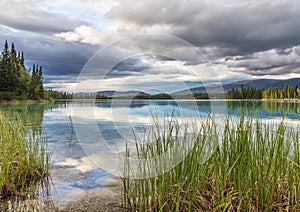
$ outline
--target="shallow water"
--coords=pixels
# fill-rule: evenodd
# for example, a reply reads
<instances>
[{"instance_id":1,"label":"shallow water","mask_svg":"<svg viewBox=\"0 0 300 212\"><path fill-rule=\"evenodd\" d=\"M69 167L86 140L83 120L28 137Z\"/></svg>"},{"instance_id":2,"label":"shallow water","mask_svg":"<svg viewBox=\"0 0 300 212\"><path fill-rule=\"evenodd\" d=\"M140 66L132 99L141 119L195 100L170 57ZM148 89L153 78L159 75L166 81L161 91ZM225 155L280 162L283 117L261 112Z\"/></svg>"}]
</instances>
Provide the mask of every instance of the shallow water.
<instances>
[{"instance_id":1,"label":"shallow water","mask_svg":"<svg viewBox=\"0 0 300 212\"><path fill-rule=\"evenodd\" d=\"M135 140L142 140L156 120L161 124L175 116L182 123L187 123L212 116L221 120L227 117L237 118L243 113L252 117L274 122L279 121L284 117L287 123L294 126L299 124L300 103L282 102L252 101L248 102L240 101L200 101L142 100L131 101L127 100L105 100L96 102L90 101L60 102L45 104L12 104L0 105L0 109L19 113L20 120L33 131L43 130L48 139L48 150L51 154L51 184L48 195L55 204L64 204L88 193L106 188L105 185L116 175L120 174L126 141L130 144L134 144Z\"/></svg>"}]
</instances>

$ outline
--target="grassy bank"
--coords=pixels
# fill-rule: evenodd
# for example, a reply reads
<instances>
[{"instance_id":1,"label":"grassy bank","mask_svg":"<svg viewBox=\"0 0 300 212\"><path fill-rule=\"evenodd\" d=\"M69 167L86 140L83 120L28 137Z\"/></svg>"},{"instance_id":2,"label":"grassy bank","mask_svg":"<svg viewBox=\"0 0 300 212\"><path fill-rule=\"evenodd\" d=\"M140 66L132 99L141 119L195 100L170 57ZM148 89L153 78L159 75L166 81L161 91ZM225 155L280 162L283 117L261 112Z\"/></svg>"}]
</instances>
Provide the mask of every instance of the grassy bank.
<instances>
[{"instance_id":1,"label":"grassy bank","mask_svg":"<svg viewBox=\"0 0 300 212\"><path fill-rule=\"evenodd\" d=\"M158 176L142 179L123 178L124 195L123 200L124 209L142 211L148 210L153 211L300 211L300 161L299 138L298 133L286 127L283 123L277 124L264 124L259 121L241 118L237 121L227 121L222 132L216 131L215 126L212 120L203 123L199 130L194 130L193 136L188 136L188 128L179 126L176 122L171 123L162 131L156 126L147 137L148 141L157 141L152 143L136 145L138 159L155 158L172 147L177 146L181 148L183 152L187 150L182 145L183 141L194 145L188 153L186 158L174 168ZM208 160L203 160L208 144L215 139L221 142ZM140 172L147 172L154 167L161 168L164 161L158 160L155 165L149 163L140 167ZM130 164L125 163L125 175L132 175ZM132 156L128 147L127 155Z\"/></svg>"},{"instance_id":2,"label":"grassy bank","mask_svg":"<svg viewBox=\"0 0 300 212\"><path fill-rule=\"evenodd\" d=\"M10 100L12 101L0 100L1 105L2 104L24 104L39 103L47 103L56 101L51 99L47 100L43 99L41 100Z\"/></svg>"},{"instance_id":3,"label":"grassy bank","mask_svg":"<svg viewBox=\"0 0 300 212\"><path fill-rule=\"evenodd\" d=\"M13 119L11 118L12 114L10 114L10 118L0 111L0 199L10 196L22 196L30 187L35 185L38 181L48 175L49 171L49 156L46 152L46 147L47 143L44 137L40 135L32 136L25 127L20 125L20 121L18 121L18 116Z\"/></svg>"}]
</instances>

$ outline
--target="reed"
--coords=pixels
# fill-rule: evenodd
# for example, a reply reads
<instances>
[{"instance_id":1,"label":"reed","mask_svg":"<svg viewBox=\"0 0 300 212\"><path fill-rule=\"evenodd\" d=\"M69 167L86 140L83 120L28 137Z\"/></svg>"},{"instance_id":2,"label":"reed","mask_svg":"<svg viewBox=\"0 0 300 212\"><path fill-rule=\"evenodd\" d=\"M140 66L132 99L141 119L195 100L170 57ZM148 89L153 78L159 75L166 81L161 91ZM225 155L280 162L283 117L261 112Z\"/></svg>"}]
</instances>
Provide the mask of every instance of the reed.
<instances>
[{"instance_id":1,"label":"reed","mask_svg":"<svg viewBox=\"0 0 300 212\"><path fill-rule=\"evenodd\" d=\"M184 151L190 149L186 154L185 159L170 170L164 173L150 178L136 179L127 177L133 174L130 163L124 163L125 171L123 181L123 205L126 210L135 211L300 211L300 160L299 137L297 130L285 126L283 122L276 124L268 124L242 116L239 120L231 120L230 118L226 121L222 132L217 131L213 119L202 122L200 128L191 133L186 126L182 127L176 121L168 122L162 131L160 126L155 126L146 137L147 143L136 143L137 158L146 159L157 157L171 147L178 146ZM207 149L207 145L215 141L219 142L210 158L203 158ZM148 163L140 168L139 172L151 172L146 169L153 169L153 164ZM182 143L193 144L192 148L182 148ZM127 147L126 156L130 157L132 151ZM161 167L161 164L156 164L156 167Z\"/></svg>"},{"instance_id":2,"label":"reed","mask_svg":"<svg viewBox=\"0 0 300 212\"><path fill-rule=\"evenodd\" d=\"M20 124L20 122L17 116L8 115L0 111L0 199L12 196L22 196L26 194L24 193L33 186L40 180L49 175L49 155L46 151L47 145L47 140L42 134L34 134L26 128Z\"/></svg>"}]
</instances>

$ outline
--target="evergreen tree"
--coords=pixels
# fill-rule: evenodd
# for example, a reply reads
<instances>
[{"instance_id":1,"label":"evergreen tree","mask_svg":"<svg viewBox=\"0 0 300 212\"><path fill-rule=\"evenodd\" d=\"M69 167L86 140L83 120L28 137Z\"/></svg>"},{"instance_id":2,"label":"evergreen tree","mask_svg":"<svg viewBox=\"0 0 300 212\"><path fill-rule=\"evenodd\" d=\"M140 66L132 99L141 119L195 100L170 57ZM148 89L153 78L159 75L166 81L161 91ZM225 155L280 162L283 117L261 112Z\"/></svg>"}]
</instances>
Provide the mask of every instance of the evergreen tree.
<instances>
[{"instance_id":1,"label":"evergreen tree","mask_svg":"<svg viewBox=\"0 0 300 212\"><path fill-rule=\"evenodd\" d=\"M32 99L36 99L37 97L36 92L37 94L36 86L37 88L37 77L36 66L37 65L33 64L31 77L30 90L29 98Z\"/></svg>"},{"instance_id":2,"label":"evergreen tree","mask_svg":"<svg viewBox=\"0 0 300 212\"><path fill-rule=\"evenodd\" d=\"M15 48L14 43L12 43L11 50L11 52L10 52L12 60L15 61L17 57L16 51Z\"/></svg>"},{"instance_id":3,"label":"evergreen tree","mask_svg":"<svg viewBox=\"0 0 300 212\"><path fill-rule=\"evenodd\" d=\"M287 85L284 85L283 89L281 90L276 87L271 87L262 92L264 93L263 94L262 97L265 99L295 99L300 98L300 91L297 84L295 87Z\"/></svg>"},{"instance_id":4,"label":"evergreen tree","mask_svg":"<svg viewBox=\"0 0 300 212\"><path fill-rule=\"evenodd\" d=\"M22 51L21 56L21 64L24 68L25 67L24 64L24 53Z\"/></svg>"},{"instance_id":5,"label":"evergreen tree","mask_svg":"<svg viewBox=\"0 0 300 212\"><path fill-rule=\"evenodd\" d=\"M42 99L44 99L44 92L43 81L42 70L42 66L40 66L38 74L38 97Z\"/></svg>"},{"instance_id":6,"label":"evergreen tree","mask_svg":"<svg viewBox=\"0 0 300 212\"><path fill-rule=\"evenodd\" d=\"M1 72L0 79L1 77L0 84L0 91L5 92L7 92L9 89L9 77L10 79L9 72L9 48L8 43L6 40L4 47L4 49L2 55Z\"/></svg>"},{"instance_id":7,"label":"evergreen tree","mask_svg":"<svg viewBox=\"0 0 300 212\"><path fill-rule=\"evenodd\" d=\"M13 42L9 51L9 46L7 41L6 41L2 52L0 56L0 100L22 99L44 99L44 88L42 80L43 79L42 72L42 67L34 64L32 72L30 75L30 71L25 68L24 63L24 54L22 51L21 53L16 51L14 43Z\"/></svg>"},{"instance_id":8,"label":"evergreen tree","mask_svg":"<svg viewBox=\"0 0 300 212\"><path fill-rule=\"evenodd\" d=\"M14 43L12 43L10 54L9 67L9 71L8 69L9 75L9 87L10 92L15 92L17 88L17 84L18 70L19 67L17 65L17 56L16 51L14 45Z\"/></svg>"},{"instance_id":9,"label":"evergreen tree","mask_svg":"<svg viewBox=\"0 0 300 212\"><path fill-rule=\"evenodd\" d=\"M3 59L3 60L7 60L8 58L9 52L9 48L7 40L6 41L4 47L3 56L4 54Z\"/></svg>"}]
</instances>

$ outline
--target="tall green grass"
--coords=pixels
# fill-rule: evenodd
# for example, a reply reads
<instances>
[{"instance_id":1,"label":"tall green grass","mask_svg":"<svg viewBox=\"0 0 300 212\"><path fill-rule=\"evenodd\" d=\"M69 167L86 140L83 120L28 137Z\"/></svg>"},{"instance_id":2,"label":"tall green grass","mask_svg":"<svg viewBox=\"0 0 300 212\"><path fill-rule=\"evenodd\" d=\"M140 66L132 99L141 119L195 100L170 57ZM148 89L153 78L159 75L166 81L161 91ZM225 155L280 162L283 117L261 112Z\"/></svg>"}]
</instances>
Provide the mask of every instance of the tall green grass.
<instances>
[{"instance_id":1,"label":"tall green grass","mask_svg":"<svg viewBox=\"0 0 300 212\"><path fill-rule=\"evenodd\" d=\"M136 145L138 159L145 159L154 158L176 145L186 151L191 148L182 148L182 143L186 142L192 144L193 148L186 154L186 158L172 169L162 174L144 179L136 179L130 163L125 163L125 176L122 180L124 190L123 205L125 209L132 211L284 211L300 211L300 159L299 136L297 131L285 126L283 122L276 124L268 124L242 117L238 120L226 120L222 132L217 131L213 120L204 121L198 130L193 129L192 136L186 126L182 127L176 121L168 124L163 130L156 125L145 139L149 142ZM209 158L205 158L208 144L215 142L219 143ZM138 171L151 173L149 169L154 167L150 159L148 164L141 166ZM127 148L127 158L132 156L131 150ZM159 167L166 161L158 161L155 167Z\"/></svg>"},{"instance_id":2,"label":"tall green grass","mask_svg":"<svg viewBox=\"0 0 300 212\"><path fill-rule=\"evenodd\" d=\"M41 179L45 177L49 174L49 156L46 151L47 143L46 139L41 135L34 135L27 129L23 126L20 125L20 122L16 116L13 120L11 114L8 119L8 115L3 113L0 110L0 199L11 196L21 196L26 194L24 193L33 186Z\"/></svg>"}]
</instances>

